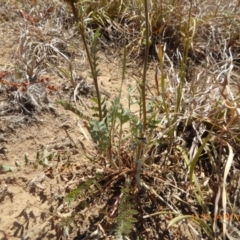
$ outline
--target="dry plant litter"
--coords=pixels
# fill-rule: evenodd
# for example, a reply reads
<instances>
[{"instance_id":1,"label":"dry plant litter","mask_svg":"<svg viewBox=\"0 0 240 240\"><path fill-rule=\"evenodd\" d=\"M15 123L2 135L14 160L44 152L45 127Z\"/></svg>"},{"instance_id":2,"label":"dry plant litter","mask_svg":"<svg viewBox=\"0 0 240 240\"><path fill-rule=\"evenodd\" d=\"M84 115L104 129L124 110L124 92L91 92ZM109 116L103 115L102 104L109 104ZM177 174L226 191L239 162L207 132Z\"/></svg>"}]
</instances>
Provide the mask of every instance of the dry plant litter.
<instances>
[{"instance_id":1,"label":"dry plant litter","mask_svg":"<svg viewBox=\"0 0 240 240\"><path fill-rule=\"evenodd\" d=\"M240 239L239 212L239 75L239 1L175 1L154 0L150 1L60 1L10 1L0 1L1 36L5 31L12 40L11 61L0 64L1 171L0 204L9 207L11 202L16 205L17 197L12 190L16 186L32 197L21 209L9 230L0 228L3 239L202 239ZM46 139L38 140L37 135L27 138L38 143L39 149L30 148L34 155L24 154L15 161L8 161L10 156L14 156L14 140L10 144L6 138L13 138L13 132L23 133L20 128L25 128L25 135L33 129ZM116 84L111 78L103 82L104 68L111 66L116 76ZM44 119L56 119L50 125ZM7 47L7 40L3 38L2 42ZM107 61L109 66L105 65L100 61ZM114 86L104 89L110 83ZM23 172L29 172L29 179Z\"/></svg>"}]
</instances>

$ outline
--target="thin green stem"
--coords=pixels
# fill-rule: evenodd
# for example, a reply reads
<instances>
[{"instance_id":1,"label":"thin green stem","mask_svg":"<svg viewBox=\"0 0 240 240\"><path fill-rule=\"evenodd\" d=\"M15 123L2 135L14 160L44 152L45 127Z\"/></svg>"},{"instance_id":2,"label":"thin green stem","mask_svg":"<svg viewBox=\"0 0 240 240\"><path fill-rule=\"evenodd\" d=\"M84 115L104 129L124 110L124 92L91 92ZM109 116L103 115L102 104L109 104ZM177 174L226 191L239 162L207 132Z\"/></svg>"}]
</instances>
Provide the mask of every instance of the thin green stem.
<instances>
[{"instance_id":1,"label":"thin green stem","mask_svg":"<svg viewBox=\"0 0 240 240\"><path fill-rule=\"evenodd\" d=\"M99 119L101 122L103 118L102 116L101 101L101 97L99 89L97 75L97 71L94 67L94 66L91 55L89 49L86 39L85 35L84 26L83 15L81 11L81 19L79 23L80 23L79 31L81 35L83 41L87 56L90 67L91 70L94 83L94 85L96 92L98 103Z\"/></svg>"},{"instance_id":2,"label":"thin green stem","mask_svg":"<svg viewBox=\"0 0 240 240\"><path fill-rule=\"evenodd\" d=\"M144 61L143 78L141 86L141 93L143 112L143 135L145 131L147 126L147 121L146 104L146 76L148 67L148 63L149 45L149 26L148 9L148 1L146 0L144 0L145 14L146 33L145 54Z\"/></svg>"}]
</instances>

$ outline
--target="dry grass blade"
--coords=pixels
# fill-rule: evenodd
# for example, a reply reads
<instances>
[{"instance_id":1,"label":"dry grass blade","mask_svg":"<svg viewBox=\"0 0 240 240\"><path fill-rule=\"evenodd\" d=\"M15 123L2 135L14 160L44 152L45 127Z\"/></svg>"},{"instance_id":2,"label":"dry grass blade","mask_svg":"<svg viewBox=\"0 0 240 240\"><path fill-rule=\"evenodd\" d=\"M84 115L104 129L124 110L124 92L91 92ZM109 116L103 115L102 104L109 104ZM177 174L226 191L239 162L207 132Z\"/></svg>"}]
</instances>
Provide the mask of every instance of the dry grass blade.
<instances>
[{"instance_id":1,"label":"dry grass blade","mask_svg":"<svg viewBox=\"0 0 240 240\"><path fill-rule=\"evenodd\" d=\"M202 143L200 147L197 151L196 154L195 154L193 159L190 164L190 168L189 171L190 171L189 173L191 182L194 178L194 170L198 160L199 160L199 158L205 146L209 140L211 136L210 132L208 135Z\"/></svg>"},{"instance_id":2,"label":"dry grass blade","mask_svg":"<svg viewBox=\"0 0 240 240\"><path fill-rule=\"evenodd\" d=\"M168 225L168 229L169 228L182 221L189 220L195 223L201 227L206 233L209 238L212 239L213 239L213 237L211 229L205 221L195 216L191 215L180 215L182 216L178 216L169 221Z\"/></svg>"},{"instance_id":3,"label":"dry grass blade","mask_svg":"<svg viewBox=\"0 0 240 240\"><path fill-rule=\"evenodd\" d=\"M223 179L222 194L222 198L223 216L223 239L225 240L226 238L227 228L227 224L228 220L226 216L227 212L227 191L226 193L227 177L228 175L233 162L234 154L233 155L233 150L230 144L226 142L225 144L227 144L229 152L228 158L225 166Z\"/></svg>"}]
</instances>

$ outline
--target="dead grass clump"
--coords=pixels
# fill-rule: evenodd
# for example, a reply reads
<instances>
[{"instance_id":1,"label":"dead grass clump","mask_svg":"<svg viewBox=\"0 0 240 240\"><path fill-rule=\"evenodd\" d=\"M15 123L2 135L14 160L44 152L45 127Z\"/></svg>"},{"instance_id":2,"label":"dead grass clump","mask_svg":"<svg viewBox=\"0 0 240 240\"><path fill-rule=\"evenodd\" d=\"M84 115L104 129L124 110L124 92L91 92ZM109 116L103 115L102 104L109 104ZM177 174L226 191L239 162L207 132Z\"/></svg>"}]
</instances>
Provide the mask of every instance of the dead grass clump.
<instances>
[{"instance_id":1,"label":"dead grass clump","mask_svg":"<svg viewBox=\"0 0 240 240\"><path fill-rule=\"evenodd\" d=\"M186 41L191 40L191 44L188 57L198 64L202 64L207 61L208 66L215 66L216 61L221 62L223 56L221 52L223 49L231 47L233 54L233 59L238 61L238 43L239 39L238 28L238 3L233 1L229 4L222 1L214 2L198 2L180 1L169 4L169 2L163 1L158 2L154 1L149 3L150 31L150 35L151 43L150 48L153 55L157 56L156 48L159 44L165 46L166 52L175 64L180 65L181 57L186 47ZM77 3L75 7L81 9L87 17L87 27L93 29L100 29L103 46L111 46L120 47L124 45L128 46L128 55L135 57L143 53L144 40L145 34L145 27L143 23L144 16L143 13L144 5L138 1L123 1L119 2L113 1L106 3L103 0L96 3Z\"/></svg>"},{"instance_id":2,"label":"dead grass clump","mask_svg":"<svg viewBox=\"0 0 240 240\"><path fill-rule=\"evenodd\" d=\"M10 28L14 34L19 34L19 41L18 46L14 48L12 65L3 69L2 73L7 72L8 76L1 76L1 88L12 93L5 96L5 100L2 104L1 109L2 116L6 117L15 112L30 115L35 111L39 113L43 110L53 110L54 108L49 99L49 95L54 94L57 88L51 81L51 77L49 77L53 72L57 72L62 75L61 65L67 62L68 68L75 54L68 48L67 39L71 38L74 34L72 28L70 31L66 30L66 18L70 18L70 14L64 6L56 2L50 4L43 1L33 7L32 2L26 2L23 6L21 2L16 3L10 1L0 8L8 11L9 16L16 15L19 21L18 25L18 29L14 29ZM3 24L10 27L6 20Z\"/></svg>"}]
</instances>

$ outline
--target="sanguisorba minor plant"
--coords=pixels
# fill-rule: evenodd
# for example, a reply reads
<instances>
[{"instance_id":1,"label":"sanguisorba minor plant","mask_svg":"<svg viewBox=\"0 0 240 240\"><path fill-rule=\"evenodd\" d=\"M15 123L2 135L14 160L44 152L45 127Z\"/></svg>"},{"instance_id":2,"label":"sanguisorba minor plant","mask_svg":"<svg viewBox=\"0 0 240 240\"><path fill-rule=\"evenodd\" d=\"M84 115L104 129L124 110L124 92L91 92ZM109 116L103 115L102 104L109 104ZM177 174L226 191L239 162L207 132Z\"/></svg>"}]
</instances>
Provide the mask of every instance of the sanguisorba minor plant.
<instances>
[{"instance_id":1,"label":"sanguisorba minor plant","mask_svg":"<svg viewBox=\"0 0 240 240\"><path fill-rule=\"evenodd\" d=\"M84 184L85 187L81 186L71 192L65 199L69 202L74 201L81 192L86 190L90 191L90 185L92 184L102 189L101 185L104 181L105 194L109 194L109 198L107 202L116 198L115 203L118 207L109 206L113 212L110 217L112 220L116 239L122 239L122 236L127 235L133 230L135 223L139 221L136 217L138 213L137 208L138 203L134 199L141 187L141 175L143 164L142 158L144 153L144 148L146 144L145 134L148 125L154 125L155 115L153 113L150 119L147 118L146 97L146 78L148 59L149 40L148 6L145 0L145 14L146 18L145 22L146 28L145 54L143 79L139 85L140 87L141 100L136 102L140 105L140 116L131 113L130 109L123 109L121 102L122 85L125 77L126 61L126 48L124 48L124 53L122 73L121 86L119 90L119 95L114 98L110 103L106 99L102 99L100 93L98 83L98 76L100 69L98 69L98 41L100 30L95 31L90 40L90 47L87 39L85 29L85 23L84 8L82 4L77 5L78 12L77 25L84 44L97 96L93 100L97 107L93 107L93 117L85 116L77 110L71 104L61 101L59 101L65 108L72 111L81 117L87 119L89 123L89 131L94 142L97 143L98 151L102 152L106 158L105 165L105 175L92 181L90 177ZM127 123L131 126L131 130L128 136L124 135L123 126ZM134 102L129 91L129 105L130 107ZM131 154L126 152L130 150Z\"/></svg>"}]
</instances>

